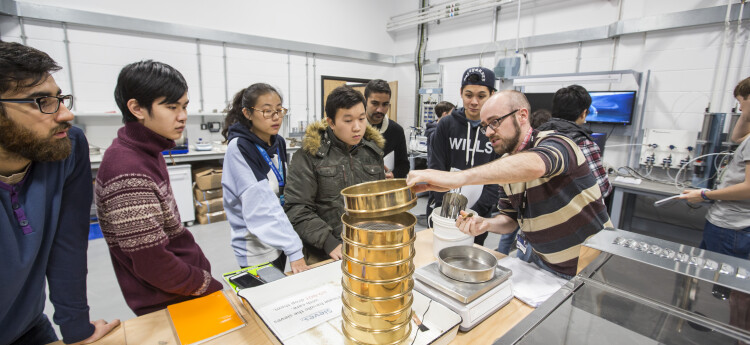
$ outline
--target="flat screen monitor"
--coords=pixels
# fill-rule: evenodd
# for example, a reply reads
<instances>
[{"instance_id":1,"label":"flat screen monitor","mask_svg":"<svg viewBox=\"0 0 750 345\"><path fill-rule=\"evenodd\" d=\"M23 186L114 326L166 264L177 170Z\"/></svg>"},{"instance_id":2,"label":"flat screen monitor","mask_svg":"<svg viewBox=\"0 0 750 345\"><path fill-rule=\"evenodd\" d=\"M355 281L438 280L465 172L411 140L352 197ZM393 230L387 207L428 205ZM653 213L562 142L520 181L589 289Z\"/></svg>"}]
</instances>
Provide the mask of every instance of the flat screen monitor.
<instances>
[{"instance_id":1,"label":"flat screen monitor","mask_svg":"<svg viewBox=\"0 0 750 345\"><path fill-rule=\"evenodd\" d=\"M586 121L590 123L596 123L619 124L627 125L631 123L633 115L635 103L635 91L589 91L592 101Z\"/></svg>"},{"instance_id":2,"label":"flat screen monitor","mask_svg":"<svg viewBox=\"0 0 750 345\"><path fill-rule=\"evenodd\" d=\"M589 93L592 99L592 103L586 121L590 123L620 124L627 125L632 122L633 113L635 105L635 91L590 91ZM554 97L554 93L525 93L530 104L531 112L541 109L546 109L552 112L552 102Z\"/></svg>"},{"instance_id":3,"label":"flat screen monitor","mask_svg":"<svg viewBox=\"0 0 750 345\"><path fill-rule=\"evenodd\" d=\"M546 109L552 112L552 101L555 93L525 93L525 97L526 96L531 108L530 111L533 112L542 109Z\"/></svg>"}]
</instances>

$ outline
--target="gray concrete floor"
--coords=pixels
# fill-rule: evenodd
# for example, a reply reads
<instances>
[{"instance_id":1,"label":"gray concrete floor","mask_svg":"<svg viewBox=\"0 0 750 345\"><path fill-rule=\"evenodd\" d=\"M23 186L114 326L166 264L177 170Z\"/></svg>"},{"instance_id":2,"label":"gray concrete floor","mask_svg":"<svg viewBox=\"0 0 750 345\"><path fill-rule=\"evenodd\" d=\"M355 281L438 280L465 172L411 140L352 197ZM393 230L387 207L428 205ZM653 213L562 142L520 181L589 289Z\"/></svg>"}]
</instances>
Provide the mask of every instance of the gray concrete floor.
<instances>
[{"instance_id":1,"label":"gray concrete floor","mask_svg":"<svg viewBox=\"0 0 750 345\"><path fill-rule=\"evenodd\" d=\"M102 319L109 321L116 319L126 320L136 317L126 304L115 276L106 242L102 239L89 240L88 257L87 293L91 320ZM221 277L222 273L239 269L233 253L230 247L230 231L228 221L204 225L196 225L189 228L198 243L211 263L212 275L228 287ZM417 216L425 214L426 197L418 198L417 206L410 211ZM485 243L486 247L496 249L500 235L490 233ZM54 311L52 304L48 300L44 311L51 318ZM418 231L424 230L425 226L419 224L414 228ZM59 337L59 329L54 325L57 331Z\"/></svg>"}]
</instances>

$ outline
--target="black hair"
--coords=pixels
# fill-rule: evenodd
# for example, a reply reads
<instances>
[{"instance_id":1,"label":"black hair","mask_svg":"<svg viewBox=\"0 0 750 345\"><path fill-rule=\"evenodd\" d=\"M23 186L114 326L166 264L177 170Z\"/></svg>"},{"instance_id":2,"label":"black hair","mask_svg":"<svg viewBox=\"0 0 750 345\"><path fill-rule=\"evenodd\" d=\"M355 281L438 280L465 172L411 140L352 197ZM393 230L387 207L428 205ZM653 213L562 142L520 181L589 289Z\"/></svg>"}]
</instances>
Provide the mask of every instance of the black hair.
<instances>
[{"instance_id":1,"label":"black hair","mask_svg":"<svg viewBox=\"0 0 750 345\"><path fill-rule=\"evenodd\" d=\"M586 89L579 85L571 85L560 89L554 94L552 105L552 117L559 118L571 121L576 121L581 115L583 111L588 109L592 102L590 95Z\"/></svg>"},{"instance_id":2,"label":"black hair","mask_svg":"<svg viewBox=\"0 0 750 345\"><path fill-rule=\"evenodd\" d=\"M742 96L741 97L746 100L749 95L750 97L750 77L748 77L737 84L735 88L733 93L734 97Z\"/></svg>"},{"instance_id":3,"label":"black hair","mask_svg":"<svg viewBox=\"0 0 750 345\"><path fill-rule=\"evenodd\" d=\"M127 102L131 99L135 99L140 106L151 112L153 103L157 98L166 97L160 104L169 104L178 102L189 89L183 76L179 71L167 64L150 60L145 60L127 65L120 72L114 92L115 100L123 115L123 123L134 122L138 120L128 109Z\"/></svg>"},{"instance_id":4,"label":"black hair","mask_svg":"<svg viewBox=\"0 0 750 345\"><path fill-rule=\"evenodd\" d=\"M0 41L0 93L4 93L8 91L17 91L35 86L44 82L51 72L59 71L61 68L49 55L37 49L13 42L4 42ZM0 104L0 114L4 114L4 109Z\"/></svg>"},{"instance_id":5,"label":"black hair","mask_svg":"<svg viewBox=\"0 0 750 345\"><path fill-rule=\"evenodd\" d=\"M326 100L325 109L326 116L332 120L335 124L335 118L336 112L340 109L349 109L361 103L364 107L365 101L364 96L358 91L347 85L343 85L336 88L329 94Z\"/></svg>"},{"instance_id":6,"label":"black hair","mask_svg":"<svg viewBox=\"0 0 750 345\"><path fill-rule=\"evenodd\" d=\"M549 121L552 116L550 110L546 109L540 109L533 111L530 115L529 121L531 127L535 129L541 125Z\"/></svg>"},{"instance_id":7,"label":"black hair","mask_svg":"<svg viewBox=\"0 0 750 345\"><path fill-rule=\"evenodd\" d=\"M445 101L441 101L434 107L434 111L437 118L441 118L444 113L456 107L452 103Z\"/></svg>"},{"instance_id":8,"label":"black hair","mask_svg":"<svg viewBox=\"0 0 750 345\"><path fill-rule=\"evenodd\" d=\"M225 118L225 125L221 133L224 136L225 140L228 139L228 131L230 126L238 122L246 126L248 129L252 127L252 122L243 115L243 108L248 108L255 107L259 97L271 93L276 93L283 102L283 99L280 93L271 85L264 83L255 83L246 88L243 89L236 93Z\"/></svg>"},{"instance_id":9,"label":"black hair","mask_svg":"<svg viewBox=\"0 0 750 345\"><path fill-rule=\"evenodd\" d=\"M364 95L365 99L369 99L370 93L385 93L391 96L391 90L389 84L385 80L379 79L374 79L369 81L366 86L364 91Z\"/></svg>"}]
</instances>

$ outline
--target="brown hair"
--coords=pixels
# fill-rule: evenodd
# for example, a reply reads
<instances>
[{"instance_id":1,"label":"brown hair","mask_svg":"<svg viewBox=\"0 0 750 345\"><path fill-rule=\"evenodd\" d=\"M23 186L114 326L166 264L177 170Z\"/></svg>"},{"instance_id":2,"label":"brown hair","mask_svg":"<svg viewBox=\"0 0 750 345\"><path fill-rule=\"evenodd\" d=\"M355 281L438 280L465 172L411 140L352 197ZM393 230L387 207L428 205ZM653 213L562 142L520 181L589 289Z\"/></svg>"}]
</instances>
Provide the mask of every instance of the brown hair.
<instances>
[{"instance_id":1,"label":"brown hair","mask_svg":"<svg viewBox=\"0 0 750 345\"><path fill-rule=\"evenodd\" d=\"M750 77L748 77L743 80L737 84L734 90L734 97L736 97L740 96L744 99L747 99L748 95L750 95Z\"/></svg>"}]
</instances>

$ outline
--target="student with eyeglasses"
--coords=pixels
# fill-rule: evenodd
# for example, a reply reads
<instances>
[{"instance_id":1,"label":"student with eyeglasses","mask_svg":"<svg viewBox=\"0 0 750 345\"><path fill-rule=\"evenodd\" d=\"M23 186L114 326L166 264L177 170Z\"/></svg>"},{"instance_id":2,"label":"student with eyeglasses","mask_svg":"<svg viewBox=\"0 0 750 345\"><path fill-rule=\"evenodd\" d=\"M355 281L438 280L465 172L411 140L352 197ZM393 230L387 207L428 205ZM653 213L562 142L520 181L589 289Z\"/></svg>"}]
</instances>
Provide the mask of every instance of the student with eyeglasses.
<instances>
[{"instance_id":1,"label":"student with eyeglasses","mask_svg":"<svg viewBox=\"0 0 750 345\"><path fill-rule=\"evenodd\" d=\"M89 214L93 193L88 147L83 131L71 126L73 95L63 95L52 74L62 68L44 52L16 43L0 42L0 215L0 277L0 344L45 344L57 341L57 336L44 310L46 301L45 288L47 284L51 303L54 307L54 322L59 325L64 342L86 344L97 341L119 324L119 320L108 323L103 320L90 322L86 290Z\"/></svg>"},{"instance_id":2,"label":"student with eyeglasses","mask_svg":"<svg viewBox=\"0 0 750 345\"><path fill-rule=\"evenodd\" d=\"M288 160L285 139L278 134L288 110L283 107L281 95L274 87L264 83L256 83L239 91L235 96L227 114L223 134L228 144L224 159L222 181L224 206L232 233L231 245L239 265L244 268L270 262L283 271L288 257L292 272L297 273L308 269L302 253L303 244L283 210L287 174Z\"/></svg>"},{"instance_id":3,"label":"student with eyeglasses","mask_svg":"<svg viewBox=\"0 0 750 345\"><path fill-rule=\"evenodd\" d=\"M411 171L406 181L413 186L416 193L426 190L447 190L464 185L479 184L501 184L498 207L500 214L492 218L479 217L458 217L456 224L462 232L472 235L478 235L489 231L500 234L508 234L520 226L518 245L519 256L556 275L568 279L576 274L580 246L588 238L606 227L612 227L597 180L591 172L586 157L573 140L553 131L540 132L531 127L529 121L529 102L522 93L512 90L504 90L493 95L485 104L481 111L481 130L491 143L494 150L501 158L487 164L459 172L448 172L433 170Z\"/></svg>"}]
</instances>

